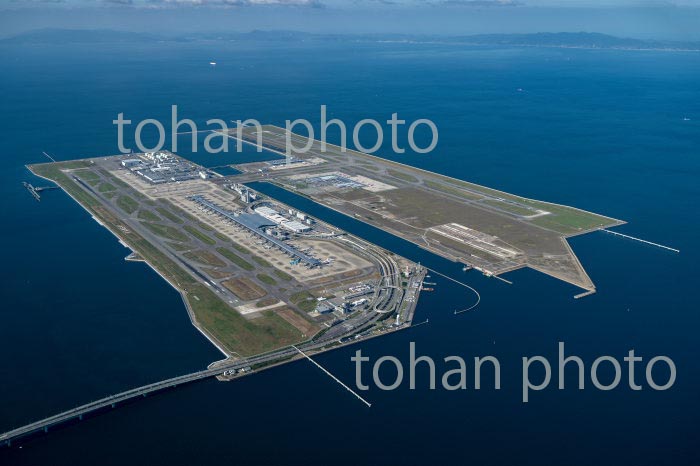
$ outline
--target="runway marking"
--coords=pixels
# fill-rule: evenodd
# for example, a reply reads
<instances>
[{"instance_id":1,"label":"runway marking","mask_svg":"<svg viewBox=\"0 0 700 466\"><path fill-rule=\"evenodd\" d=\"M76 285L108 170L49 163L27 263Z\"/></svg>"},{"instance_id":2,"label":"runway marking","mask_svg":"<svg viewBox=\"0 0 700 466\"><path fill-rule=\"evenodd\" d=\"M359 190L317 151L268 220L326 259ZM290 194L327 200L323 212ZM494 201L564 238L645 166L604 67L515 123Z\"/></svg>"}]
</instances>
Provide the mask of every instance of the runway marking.
<instances>
[{"instance_id":1,"label":"runway marking","mask_svg":"<svg viewBox=\"0 0 700 466\"><path fill-rule=\"evenodd\" d=\"M671 251L676 253L680 253L680 250L649 241L628 235L613 231L605 229L600 230L610 234L611 234L623 237L629 239L637 241Z\"/></svg>"},{"instance_id":2,"label":"runway marking","mask_svg":"<svg viewBox=\"0 0 700 466\"><path fill-rule=\"evenodd\" d=\"M298 351L302 355L310 361L330 377L343 387L350 392L361 401L368 407L371 407L371 404L349 387L337 378L327 370L315 361L309 356L304 352L298 348L294 345L291 345L291 347Z\"/></svg>"}]
</instances>

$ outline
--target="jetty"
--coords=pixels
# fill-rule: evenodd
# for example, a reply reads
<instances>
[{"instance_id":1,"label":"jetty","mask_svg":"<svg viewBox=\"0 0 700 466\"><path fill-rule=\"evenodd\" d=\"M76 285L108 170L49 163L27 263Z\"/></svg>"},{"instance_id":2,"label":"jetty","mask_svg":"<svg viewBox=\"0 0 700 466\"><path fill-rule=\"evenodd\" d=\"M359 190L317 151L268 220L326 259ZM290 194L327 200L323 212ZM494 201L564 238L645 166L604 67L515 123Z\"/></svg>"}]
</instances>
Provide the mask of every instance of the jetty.
<instances>
[{"instance_id":1,"label":"jetty","mask_svg":"<svg viewBox=\"0 0 700 466\"><path fill-rule=\"evenodd\" d=\"M40 193L47 190L58 189L58 186L46 186L36 187L29 183L25 181L23 185L37 201L41 201L41 197Z\"/></svg>"}]
</instances>

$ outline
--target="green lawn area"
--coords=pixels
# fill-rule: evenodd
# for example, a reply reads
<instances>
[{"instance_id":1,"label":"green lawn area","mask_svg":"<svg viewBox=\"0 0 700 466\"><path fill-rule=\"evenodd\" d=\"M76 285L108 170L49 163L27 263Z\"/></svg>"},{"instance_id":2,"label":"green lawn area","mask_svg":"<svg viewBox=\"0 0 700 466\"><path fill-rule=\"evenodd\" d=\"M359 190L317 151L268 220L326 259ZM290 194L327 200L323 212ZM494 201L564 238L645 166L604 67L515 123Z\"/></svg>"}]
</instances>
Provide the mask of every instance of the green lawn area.
<instances>
[{"instance_id":1,"label":"green lawn area","mask_svg":"<svg viewBox=\"0 0 700 466\"><path fill-rule=\"evenodd\" d=\"M211 252L207 251L199 250L192 251L186 252L183 255L188 258L199 262L203 264L209 265L215 267L223 267L227 264L215 254Z\"/></svg>"},{"instance_id":2,"label":"green lawn area","mask_svg":"<svg viewBox=\"0 0 700 466\"><path fill-rule=\"evenodd\" d=\"M252 258L256 263L264 267L272 267L271 264L264 259L256 255L253 255Z\"/></svg>"},{"instance_id":3,"label":"green lawn area","mask_svg":"<svg viewBox=\"0 0 700 466\"><path fill-rule=\"evenodd\" d=\"M99 180L100 178L98 174L91 170L87 169L83 170L77 170L75 174L84 180L92 181Z\"/></svg>"},{"instance_id":4,"label":"green lawn area","mask_svg":"<svg viewBox=\"0 0 700 466\"><path fill-rule=\"evenodd\" d=\"M256 307L260 308L270 306L277 303L278 299L274 297L270 297L259 300L256 304Z\"/></svg>"},{"instance_id":5,"label":"green lawn area","mask_svg":"<svg viewBox=\"0 0 700 466\"><path fill-rule=\"evenodd\" d=\"M392 176L407 182L416 182L419 180L411 175L398 171L390 169L386 171Z\"/></svg>"},{"instance_id":6,"label":"green lawn area","mask_svg":"<svg viewBox=\"0 0 700 466\"><path fill-rule=\"evenodd\" d=\"M238 251L244 254L251 254L251 251L239 244L234 242L232 245Z\"/></svg>"},{"instance_id":7,"label":"green lawn area","mask_svg":"<svg viewBox=\"0 0 700 466\"><path fill-rule=\"evenodd\" d=\"M117 206L125 212L129 214L133 214L138 208L138 202L126 195L120 195L117 200Z\"/></svg>"},{"instance_id":8,"label":"green lawn area","mask_svg":"<svg viewBox=\"0 0 700 466\"><path fill-rule=\"evenodd\" d=\"M254 266L237 255L230 250L226 248L221 247L216 249L221 255L225 257L234 264L244 269L249 271L254 269Z\"/></svg>"},{"instance_id":9,"label":"green lawn area","mask_svg":"<svg viewBox=\"0 0 700 466\"><path fill-rule=\"evenodd\" d=\"M141 209L138 214L138 218L144 220L152 222L157 222L161 220L160 217L159 217L149 210L143 209Z\"/></svg>"},{"instance_id":10,"label":"green lawn area","mask_svg":"<svg viewBox=\"0 0 700 466\"><path fill-rule=\"evenodd\" d=\"M231 239L227 236L217 231L214 231L214 236L220 240L226 242L231 242Z\"/></svg>"},{"instance_id":11,"label":"green lawn area","mask_svg":"<svg viewBox=\"0 0 700 466\"><path fill-rule=\"evenodd\" d=\"M509 203L495 200L488 199L481 202L483 203L514 214L518 215L527 216L536 214L538 212L536 210L528 209L527 206L511 204Z\"/></svg>"},{"instance_id":12,"label":"green lawn area","mask_svg":"<svg viewBox=\"0 0 700 466\"><path fill-rule=\"evenodd\" d=\"M110 179L113 183L123 188L129 188L130 186L126 183L120 179L112 175L109 171L102 169L98 170L106 177Z\"/></svg>"},{"instance_id":13,"label":"green lawn area","mask_svg":"<svg viewBox=\"0 0 700 466\"><path fill-rule=\"evenodd\" d=\"M298 303L297 306L304 312L311 312L315 309L317 305L317 301L315 300L308 300Z\"/></svg>"},{"instance_id":14,"label":"green lawn area","mask_svg":"<svg viewBox=\"0 0 700 466\"><path fill-rule=\"evenodd\" d=\"M102 193L110 192L116 190L116 187L110 183L106 182L99 183L98 190L101 194Z\"/></svg>"},{"instance_id":15,"label":"green lawn area","mask_svg":"<svg viewBox=\"0 0 700 466\"><path fill-rule=\"evenodd\" d=\"M92 167L93 165L87 160L76 160L72 161L68 161L55 163L49 163L32 165L33 168L45 167L48 169L55 168L57 172L61 169L65 170L69 170Z\"/></svg>"},{"instance_id":16,"label":"green lawn area","mask_svg":"<svg viewBox=\"0 0 700 466\"><path fill-rule=\"evenodd\" d=\"M216 244L216 241L211 238L196 228L190 225L185 225L184 228L185 230L201 241L207 244L212 245Z\"/></svg>"},{"instance_id":17,"label":"green lawn area","mask_svg":"<svg viewBox=\"0 0 700 466\"><path fill-rule=\"evenodd\" d=\"M162 214L161 215L174 223L183 223L183 219L179 217L166 208L161 207L157 207L156 209L158 213Z\"/></svg>"},{"instance_id":18,"label":"green lawn area","mask_svg":"<svg viewBox=\"0 0 700 466\"><path fill-rule=\"evenodd\" d=\"M439 184L427 180L425 184L436 189L438 184L442 186L440 190L465 197L475 196L460 190L455 186L460 186L485 195L505 199L540 210L550 212L550 214L532 219L531 223L541 226L565 235L571 234L616 223L614 219L568 206L554 204L525 198L478 185L464 181L440 177L444 179ZM511 205L505 209L513 211L517 207Z\"/></svg>"},{"instance_id":19,"label":"green lawn area","mask_svg":"<svg viewBox=\"0 0 700 466\"><path fill-rule=\"evenodd\" d=\"M315 299L313 295L309 292L307 290L303 290L303 291L298 292L290 296L290 300L295 304L296 304L301 301L309 299Z\"/></svg>"},{"instance_id":20,"label":"green lawn area","mask_svg":"<svg viewBox=\"0 0 700 466\"><path fill-rule=\"evenodd\" d=\"M445 183L440 183L429 180L424 180L424 185L430 188L447 194L451 194L460 197L470 200L478 200L483 198L482 196L475 194L470 193L456 187L451 186Z\"/></svg>"},{"instance_id":21,"label":"green lawn area","mask_svg":"<svg viewBox=\"0 0 700 466\"><path fill-rule=\"evenodd\" d=\"M608 226L615 223L613 219L588 212L564 206L546 205L542 205L538 208L549 211L553 214L536 218L530 222L534 224L565 234L571 234L586 230Z\"/></svg>"},{"instance_id":22,"label":"green lawn area","mask_svg":"<svg viewBox=\"0 0 700 466\"><path fill-rule=\"evenodd\" d=\"M277 283L276 280L268 275L260 273L261 274L257 274L257 278L262 282L269 285L274 285Z\"/></svg>"},{"instance_id":23,"label":"green lawn area","mask_svg":"<svg viewBox=\"0 0 700 466\"><path fill-rule=\"evenodd\" d=\"M281 270L277 269L274 269L273 273L283 280L288 281L292 280L293 277L285 272Z\"/></svg>"},{"instance_id":24,"label":"green lawn area","mask_svg":"<svg viewBox=\"0 0 700 466\"><path fill-rule=\"evenodd\" d=\"M302 334L297 329L272 311L263 311L262 316L252 320L246 319L215 296L212 292L198 283L188 295L188 299L197 320L211 334L228 348L246 356L258 354L302 341Z\"/></svg>"},{"instance_id":25,"label":"green lawn area","mask_svg":"<svg viewBox=\"0 0 700 466\"><path fill-rule=\"evenodd\" d=\"M192 248L192 246L188 244L184 244L175 242L168 242L167 244L172 248L177 251L184 251L188 250Z\"/></svg>"},{"instance_id":26,"label":"green lawn area","mask_svg":"<svg viewBox=\"0 0 700 466\"><path fill-rule=\"evenodd\" d=\"M87 182L93 186L100 181L99 175L93 171L89 170L80 170L76 171L75 175Z\"/></svg>"},{"instance_id":27,"label":"green lawn area","mask_svg":"<svg viewBox=\"0 0 700 466\"><path fill-rule=\"evenodd\" d=\"M176 228L168 226L155 223L145 222L145 221L141 223L151 231L155 234L164 238L182 242L186 242L189 238L186 235Z\"/></svg>"},{"instance_id":28,"label":"green lawn area","mask_svg":"<svg viewBox=\"0 0 700 466\"><path fill-rule=\"evenodd\" d=\"M316 308L317 302L315 297L311 293L305 290L293 294L290 298L291 302L299 307L302 311L307 312L311 312Z\"/></svg>"}]
</instances>

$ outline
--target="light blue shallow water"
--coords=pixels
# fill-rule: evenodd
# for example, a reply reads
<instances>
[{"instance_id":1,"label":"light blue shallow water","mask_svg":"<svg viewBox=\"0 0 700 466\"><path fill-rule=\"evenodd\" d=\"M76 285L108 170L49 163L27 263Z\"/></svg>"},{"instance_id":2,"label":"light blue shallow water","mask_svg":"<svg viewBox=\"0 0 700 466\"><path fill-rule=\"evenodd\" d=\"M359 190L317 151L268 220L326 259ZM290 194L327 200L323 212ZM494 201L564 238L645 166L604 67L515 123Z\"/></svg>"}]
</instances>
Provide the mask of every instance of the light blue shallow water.
<instances>
[{"instance_id":1,"label":"light blue shallow water","mask_svg":"<svg viewBox=\"0 0 700 466\"><path fill-rule=\"evenodd\" d=\"M369 239L476 286L484 298L477 311L456 317L451 313L474 299L460 287L436 276L437 292L422 294L416 320L430 319L430 324L316 358L347 383L355 379L350 357L358 348L374 359L389 353L407 362L409 341L432 357L496 355L502 363L503 390L451 392L403 387L389 394L373 388L364 395L374 404L369 411L307 362L296 362L228 385L210 381L176 389L38 438L17 449L0 451L1 464L424 464L428 463L614 465L698 465L697 422L700 415L696 304L700 125L700 58L697 54L543 49L462 49L432 45L398 45L243 43L236 44L117 46L0 47L3 154L0 164L4 249L0 338L0 432L119 390L201 368L221 355L190 325L177 293L145 266L122 261L128 251L61 192L48 192L39 204L19 184L30 177L22 165L43 160L42 149L64 159L116 153L116 131L111 122L119 111L135 121L145 118L169 119L170 104L179 104L180 114L203 124L208 118L252 118L283 125L285 119L304 117L317 121L320 104L328 105L332 116L352 122L365 118L387 119L393 111L405 119L432 118L441 130L438 149L430 155L380 155L446 174L531 197L574 205L631 222L618 230L680 248L678 255L596 232L570 242L600 291L595 296L573 301L577 290L528 269L508 274L512 287L470 272L371 229L364 230ZM679 370L676 385L667 392L616 390L609 392L548 389L532 395L529 405L520 403L520 357L541 354L555 360L558 340L589 363L601 353L623 358L632 347L645 359L661 353L673 358ZM210 166L256 157L248 153L223 159L196 154L197 161ZM358 224L319 208L315 213L353 232ZM313 209L291 195L282 194L288 202Z\"/></svg>"}]
</instances>

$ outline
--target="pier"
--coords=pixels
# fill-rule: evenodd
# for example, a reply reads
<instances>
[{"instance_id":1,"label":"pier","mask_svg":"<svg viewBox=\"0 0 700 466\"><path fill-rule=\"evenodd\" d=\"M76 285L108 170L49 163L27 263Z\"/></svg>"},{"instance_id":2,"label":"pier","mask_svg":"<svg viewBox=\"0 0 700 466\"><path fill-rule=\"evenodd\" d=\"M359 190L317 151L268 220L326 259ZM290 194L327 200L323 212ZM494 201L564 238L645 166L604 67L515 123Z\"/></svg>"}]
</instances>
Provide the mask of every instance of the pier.
<instances>
[{"instance_id":1,"label":"pier","mask_svg":"<svg viewBox=\"0 0 700 466\"><path fill-rule=\"evenodd\" d=\"M37 201L41 201L40 192L54 189L58 189L58 186L48 186L34 187L32 184L25 181L23 185L32 195Z\"/></svg>"},{"instance_id":2,"label":"pier","mask_svg":"<svg viewBox=\"0 0 700 466\"><path fill-rule=\"evenodd\" d=\"M601 231L614 235L622 237L640 242L660 248L671 251L676 253L680 253L680 250L667 246L656 243L624 234L606 229L601 229Z\"/></svg>"},{"instance_id":3,"label":"pier","mask_svg":"<svg viewBox=\"0 0 700 466\"><path fill-rule=\"evenodd\" d=\"M55 163L56 161L50 154L45 151L42 151L42 154L48 158L51 162Z\"/></svg>"},{"instance_id":4,"label":"pier","mask_svg":"<svg viewBox=\"0 0 700 466\"><path fill-rule=\"evenodd\" d=\"M435 274L447 279L468 289L474 293L476 297L476 302L469 307L465 309L461 310L455 310L454 315L469 311L477 307L480 303L481 297L477 290L470 286L453 278L439 272L433 269L426 267L426 269Z\"/></svg>"},{"instance_id":5,"label":"pier","mask_svg":"<svg viewBox=\"0 0 700 466\"><path fill-rule=\"evenodd\" d=\"M574 296L574 299L579 299L593 294L596 293L596 290L594 289L590 290L588 290Z\"/></svg>"},{"instance_id":6,"label":"pier","mask_svg":"<svg viewBox=\"0 0 700 466\"><path fill-rule=\"evenodd\" d=\"M361 396L340 380L319 364L304 352L295 346L293 344L292 347L296 350L303 356L336 382L352 394L358 399L362 402L368 407L371 407L371 403L370 403Z\"/></svg>"}]
</instances>

